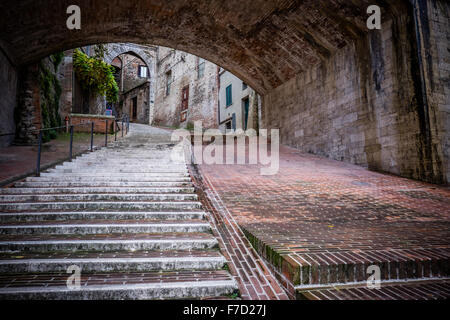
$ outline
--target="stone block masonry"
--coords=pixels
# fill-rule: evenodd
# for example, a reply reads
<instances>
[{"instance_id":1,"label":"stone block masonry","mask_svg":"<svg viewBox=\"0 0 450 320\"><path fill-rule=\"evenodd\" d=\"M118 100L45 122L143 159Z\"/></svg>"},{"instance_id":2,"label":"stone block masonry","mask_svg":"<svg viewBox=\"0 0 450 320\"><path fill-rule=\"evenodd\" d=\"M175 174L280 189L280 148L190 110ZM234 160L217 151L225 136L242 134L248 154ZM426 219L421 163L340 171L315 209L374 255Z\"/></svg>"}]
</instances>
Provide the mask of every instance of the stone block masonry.
<instances>
[{"instance_id":1,"label":"stone block masonry","mask_svg":"<svg viewBox=\"0 0 450 320\"><path fill-rule=\"evenodd\" d=\"M448 64L449 56L448 45L450 36L448 20L449 4L441 1L423 1L421 6L429 9L428 14L422 17L423 33L430 27L431 34L422 34L427 43L423 49L426 77L426 89L423 84L418 73L421 67L417 57L417 40L414 31L414 12L406 13L384 23L381 31L374 31L356 42L341 49L317 66L312 67L297 75L265 96L263 117L266 126L270 128L280 128L281 142L307 152L364 166L374 170L388 172L403 176L435 183L449 183L449 120ZM429 99L423 103L424 94ZM430 60L430 54L437 59Z\"/></svg>"},{"instance_id":2,"label":"stone block masonry","mask_svg":"<svg viewBox=\"0 0 450 320\"><path fill-rule=\"evenodd\" d=\"M1 45L5 53L21 67L37 61L57 51L94 43L119 42L134 42L158 45L201 56L233 73L258 92L263 98L261 128L281 128L282 142L305 151L364 166L368 168L435 183L449 183L449 49L449 2L445 0L387 1L375 0L329 0L281 1L251 0L168 2L156 6L146 1L128 0L126 7L118 0L78 0L86 21L92 21L75 34L65 26L65 4L57 0L48 0L44 6L27 1L2 0L0 9L9 13L0 21ZM190 112L180 112L181 91L172 93L177 100L165 97L164 102L172 109L168 117L155 111L155 119L189 120ZM368 16L366 10L369 5L379 5L382 10L382 30L368 30L366 22ZM189 90L189 98L209 92L208 86L196 88L191 84ZM158 67L164 76L168 70L163 62ZM208 118L212 114L196 113ZM137 13L130 16L131 7ZM179 89L186 88L186 81ZM112 33L111 25L117 26Z\"/></svg>"},{"instance_id":3,"label":"stone block masonry","mask_svg":"<svg viewBox=\"0 0 450 320\"><path fill-rule=\"evenodd\" d=\"M16 69L2 52L0 51L0 119L0 147L8 146L14 140L14 135L9 135L1 136L3 134L15 133L14 110L16 103L16 97L18 74Z\"/></svg>"}]
</instances>

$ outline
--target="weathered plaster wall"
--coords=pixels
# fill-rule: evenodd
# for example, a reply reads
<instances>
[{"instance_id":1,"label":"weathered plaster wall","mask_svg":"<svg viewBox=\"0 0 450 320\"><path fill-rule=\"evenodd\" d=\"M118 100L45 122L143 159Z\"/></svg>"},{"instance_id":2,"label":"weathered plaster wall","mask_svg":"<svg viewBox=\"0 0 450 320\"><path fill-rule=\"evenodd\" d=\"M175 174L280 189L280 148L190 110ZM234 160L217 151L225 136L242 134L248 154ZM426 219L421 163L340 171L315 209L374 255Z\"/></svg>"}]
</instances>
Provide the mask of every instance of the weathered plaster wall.
<instances>
[{"instance_id":1,"label":"weathered plaster wall","mask_svg":"<svg viewBox=\"0 0 450 320\"><path fill-rule=\"evenodd\" d=\"M220 107L220 125L219 127L222 132L226 132L226 124L224 123L231 121L233 114L235 115L236 129L241 129L242 131L245 127L245 116L243 99L249 98L249 119L247 129L255 128L253 122L254 118L250 119L250 115L254 109L256 96L254 90L248 86L244 89L243 86L243 81L231 73L222 69L220 73L219 103ZM231 85L232 97L232 104L228 106L226 104L226 88Z\"/></svg>"},{"instance_id":2,"label":"weathered plaster wall","mask_svg":"<svg viewBox=\"0 0 450 320\"><path fill-rule=\"evenodd\" d=\"M0 52L0 127L0 134L7 134L15 132L14 111L16 104L16 95L18 76L17 70L10 62L1 50ZM6 136L0 136L0 147L8 146L14 139L14 135L10 135Z\"/></svg>"},{"instance_id":3,"label":"weathered plaster wall","mask_svg":"<svg viewBox=\"0 0 450 320\"><path fill-rule=\"evenodd\" d=\"M148 124L149 120L149 114L150 110L149 103L149 98L150 83L151 82L147 81L140 85L136 87L129 91L124 93L123 98L123 106L122 111L130 116L130 121L136 122L144 124ZM132 102L135 97L137 100L137 109L136 118L133 118L133 102Z\"/></svg>"},{"instance_id":4,"label":"weathered plaster wall","mask_svg":"<svg viewBox=\"0 0 450 320\"><path fill-rule=\"evenodd\" d=\"M179 51L163 47L159 47L157 72L155 106L153 124L158 125L180 127L184 127L197 121L203 121L203 128L217 128L217 109L218 97L217 66L211 62L205 61L204 77L198 78L198 57ZM181 122L181 112L182 90L185 86L189 86L189 95L187 116L186 121ZM172 77L172 81L169 95L166 95L166 74L171 71Z\"/></svg>"},{"instance_id":5,"label":"weathered plaster wall","mask_svg":"<svg viewBox=\"0 0 450 320\"><path fill-rule=\"evenodd\" d=\"M313 67L280 86L265 96L263 117L265 126L272 128L280 128L282 143L295 147L303 151L357 164L374 169L422 180L441 183L446 179L442 163L444 156L440 147L445 139L443 132L439 133L441 127L448 135L448 125L437 126L432 122L428 123L424 115L426 106L422 104L418 61L413 19L405 14L384 23L381 31L373 31L353 45L348 45L323 62L317 67ZM432 117L444 107L444 102L441 107L430 105L427 111ZM432 143L427 140L430 135Z\"/></svg>"}]
</instances>

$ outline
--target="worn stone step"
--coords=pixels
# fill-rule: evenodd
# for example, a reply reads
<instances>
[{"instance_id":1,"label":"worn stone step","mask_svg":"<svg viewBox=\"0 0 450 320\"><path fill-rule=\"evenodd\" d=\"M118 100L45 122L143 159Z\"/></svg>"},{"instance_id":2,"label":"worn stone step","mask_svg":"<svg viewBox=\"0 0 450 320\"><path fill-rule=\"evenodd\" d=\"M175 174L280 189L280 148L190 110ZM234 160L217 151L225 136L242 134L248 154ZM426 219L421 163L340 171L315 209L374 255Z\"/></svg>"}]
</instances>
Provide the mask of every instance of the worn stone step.
<instances>
[{"instance_id":1,"label":"worn stone step","mask_svg":"<svg viewBox=\"0 0 450 320\"><path fill-rule=\"evenodd\" d=\"M0 299L22 299L26 300L35 299L55 299L59 300L70 299L98 300L103 299L111 300L138 299L177 299L200 298L228 295L237 290L237 282L225 271L179 271L179 272L115 273L89 274L81 275L80 289L74 290L67 287L68 274L62 273L35 274L13 275L0 275Z\"/></svg>"},{"instance_id":2,"label":"worn stone step","mask_svg":"<svg viewBox=\"0 0 450 320\"><path fill-rule=\"evenodd\" d=\"M176 234L123 234L83 235L76 236L74 235L0 235L0 251L5 252L38 252L61 251L76 251L80 250L87 251L150 250L194 250L215 248L217 245L217 240L210 234L202 233Z\"/></svg>"},{"instance_id":3,"label":"worn stone step","mask_svg":"<svg viewBox=\"0 0 450 320\"><path fill-rule=\"evenodd\" d=\"M141 212L124 212L120 211L116 212L63 212L57 211L55 212L31 212L9 213L0 213L0 222L4 223L6 222L49 221L85 220L103 219L114 220L163 220L179 220L200 219L204 219L207 214L203 211L180 211L158 212L145 211Z\"/></svg>"},{"instance_id":4,"label":"worn stone step","mask_svg":"<svg viewBox=\"0 0 450 320\"><path fill-rule=\"evenodd\" d=\"M170 223L159 223L155 222L147 223L141 221L132 223L107 222L103 223L78 223L74 222L70 224L62 224L54 223L50 224L0 225L0 234L20 235L29 234L75 234L79 235L94 234L121 233L180 233L203 232L207 232L211 230L209 223L205 222L190 222L182 221Z\"/></svg>"},{"instance_id":5,"label":"worn stone step","mask_svg":"<svg viewBox=\"0 0 450 320\"><path fill-rule=\"evenodd\" d=\"M110 168L101 167L103 168L90 167L86 169L82 168L66 168L50 169L45 172L48 173L73 174L79 174L83 173L85 174L89 173L104 174L124 174L122 173L131 174L150 173L155 174L157 173L161 175L170 174L168 175L181 174L187 174L188 170L185 168L166 168L144 167L141 166L137 168Z\"/></svg>"},{"instance_id":6,"label":"worn stone step","mask_svg":"<svg viewBox=\"0 0 450 320\"><path fill-rule=\"evenodd\" d=\"M186 179L186 181L161 181L147 182L125 181L97 181L99 180L86 182L78 181L49 181L41 182L37 181L33 182L19 182L14 185L17 188L56 188L60 187L77 188L100 187L112 187L129 188L162 187L192 187L192 182Z\"/></svg>"},{"instance_id":7,"label":"worn stone step","mask_svg":"<svg viewBox=\"0 0 450 320\"><path fill-rule=\"evenodd\" d=\"M116 182L134 182L132 183L141 182L189 182L191 181L190 177L186 176L138 176L130 177L126 175L116 176L118 175L108 176L94 176L90 175L80 176L70 176L62 175L60 176L51 176L33 177L29 177L25 180L28 182L57 182L61 181L74 182L84 182L82 183L96 182L97 183L108 182L113 185Z\"/></svg>"},{"instance_id":8,"label":"worn stone step","mask_svg":"<svg viewBox=\"0 0 450 320\"><path fill-rule=\"evenodd\" d=\"M125 194L130 193L135 194L170 193L194 193L195 189L192 187L82 187L74 188L66 187L44 188L6 188L0 189L0 194L6 195L33 194L31 195L45 194L107 194L111 193L116 194Z\"/></svg>"},{"instance_id":9,"label":"worn stone step","mask_svg":"<svg viewBox=\"0 0 450 320\"><path fill-rule=\"evenodd\" d=\"M187 169L186 164L166 163L142 162L138 164L130 162L125 159L115 163L112 167L109 163L105 164L104 162L89 160L66 162L63 164L55 166L55 169L72 169L76 168L78 169L105 168L109 168L117 170L120 169L131 169L144 168L167 169Z\"/></svg>"},{"instance_id":10,"label":"worn stone step","mask_svg":"<svg viewBox=\"0 0 450 320\"><path fill-rule=\"evenodd\" d=\"M105 272L137 272L160 271L193 270L215 270L222 269L226 263L226 259L216 251L176 251L173 253L170 251L149 251L145 252L115 252L109 256L107 252L100 256L89 253L73 257L69 254L61 254L58 259L58 255L30 254L10 255L9 258L0 259L0 273L35 273L58 272L66 272L69 267L75 265L81 268L82 272L94 273Z\"/></svg>"},{"instance_id":11,"label":"worn stone step","mask_svg":"<svg viewBox=\"0 0 450 320\"><path fill-rule=\"evenodd\" d=\"M0 212L15 212L35 210L35 211L48 210L95 210L99 211L106 210L166 210L176 209L180 210L201 209L201 203L193 201L159 201L137 202L123 202L91 201L89 202L40 202L18 203L0 203Z\"/></svg>"},{"instance_id":12,"label":"worn stone step","mask_svg":"<svg viewBox=\"0 0 450 320\"><path fill-rule=\"evenodd\" d=\"M197 194L173 193L175 194L167 193L145 194L121 194L107 193L105 194L54 194L32 195L28 194L14 195L0 195L0 203L14 202L18 204L24 202L31 202L35 201L46 202L71 201L184 201L197 200Z\"/></svg>"},{"instance_id":13,"label":"worn stone step","mask_svg":"<svg viewBox=\"0 0 450 320\"><path fill-rule=\"evenodd\" d=\"M111 171L98 171L95 170L91 171L83 171L70 173L54 172L47 172L41 173L41 178L48 177L54 177L58 178L65 177L95 177L105 178L112 177L127 177L128 181L132 181L136 179L148 178L161 177L187 177L190 175L186 172L166 172L162 173L158 172L134 173L119 172Z\"/></svg>"},{"instance_id":14,"label":"worn stone step","mask_svg":"<svg viewBox=\"0 0 450 320\"><path fill-rule=\"evenodd\" d=\"M167 163L174 163L178 164L184 162L178 161L173 161L170 154L163 154L147 156L143 155L117 154L107 153L109 154L96 154L92 155L92 154L81 157L80 160L90 160L107 163L120 162L124 160L122 159L127 159L131 161L138 162L143 162L156 163L161 160L163 160ZM79 159L75 160L76 161Z\"/></svg>"},{"instance_id":15,"label":"worn stone step","mask_svg":"<svg viewBox=\"0 0 450 320\"><path fill-rule=\"evenodd\" d=\"M371 289L364 285L357 285L325 287L297 290L296 297L300 300L446 300L450 298L450 279L439 279L402 282L394 282L388 283L382 282L380 288L375 288Z\"/></svg>"}]
</instances>

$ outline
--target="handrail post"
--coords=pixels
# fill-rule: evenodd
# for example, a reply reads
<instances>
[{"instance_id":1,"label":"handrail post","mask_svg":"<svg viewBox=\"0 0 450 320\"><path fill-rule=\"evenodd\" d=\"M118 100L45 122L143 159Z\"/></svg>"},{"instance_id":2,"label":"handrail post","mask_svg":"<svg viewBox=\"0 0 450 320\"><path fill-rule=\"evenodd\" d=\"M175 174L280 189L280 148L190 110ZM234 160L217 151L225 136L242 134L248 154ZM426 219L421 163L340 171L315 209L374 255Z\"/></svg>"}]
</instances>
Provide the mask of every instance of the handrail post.
<instances>
[{"instance_id":1,"label":"handrail post","mask_svg":"<svg viewBox=\"0 0 450 320\"><path fill-rule=\"evenodd\" d=\"M106 120L105 133L105 147L107 147L108 141L108 120Z\"/></svg>"},{"instance_id":2,"label":"handrail post","mask_svg":"<svg viewBox=\"0 0 450 320\"><path fill-rule=\"evenodd\" d=\"M40 175L40 170L41 154L42 136L42 132L40 129L39 133L38 144L38 154L37 159L36 172L36 176L39 177Z\"/></svg>"},{"instance_id":3,"label":"handrail post","mask_svg":"<svg viewBox=\"0 0 450 320\"><path fill-rule=\"evenodd\" d=\"M121 131L122 137L123 139L124 133L124 115L122 118L122 123L121 130L122 132Z\"/></svg>"},{"instance_id":4,"label":"handrail post","mask_svg":"<svg viewBox=\"0 0 450 320\"><path fill-rule=\"evenodd\" d=\"M113 131L114 129L114 140L117 141L117 119L115 119L114 122Z\"/></svg>"},{"instance_id":5,"label":"handrail post","mask_svg":"<svg viewBox=\"0 0 450 320\"><path fill-rule=\"evenodd\" d=\"M129 132L129 124L130 120L129 122L129 117L127 114L127 136Z\"/></svg>"},{"instance_id":6,"label":"handrail post","mask_svg":"<svg viewBox=\"0 0 450 320\"><path fill-rule=\"evenodd\" d=\"M93 149L93 142L94 126L94 122L91 122L91 143L90 150L92 153Z\"/></svg>"},{"instance_id":7,"label":"handrail post","mask_svg":"<svg viewBox=\"0 0 450 320\"><path fill-rule=\"evenodd\" d=\"M69 158L71 162L73 155L73 137L74 127L72 124L70 127L70 145Z\"/></svg>"}]
</instances>

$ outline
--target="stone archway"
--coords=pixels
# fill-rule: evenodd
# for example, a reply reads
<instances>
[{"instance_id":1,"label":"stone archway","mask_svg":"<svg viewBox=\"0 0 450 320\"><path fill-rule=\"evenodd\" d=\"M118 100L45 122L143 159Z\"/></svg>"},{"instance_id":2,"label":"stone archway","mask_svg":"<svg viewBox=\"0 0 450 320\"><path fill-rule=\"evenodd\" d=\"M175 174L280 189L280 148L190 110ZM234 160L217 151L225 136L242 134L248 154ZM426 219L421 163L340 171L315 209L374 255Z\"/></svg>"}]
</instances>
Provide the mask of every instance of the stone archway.
<instances>
[{"instance_id":1,"label":"stone archway","mask_svg":"<svg viewBox=\"0 0 450 320\"><path fill-rule=\"evenodd\" d=\"M57 51L99 43L134 43L158 45L177 49L200 56L230 71L247 83L263 96L262 125L268 128L281 128L281 142L305 151L408 177L434 182L450 181L450 131L446 125L450 120L447 110L449 99L446 89L450 70L440 67L450 59L450 53L442 43L450 39L448 24L450 4L447 0L312 0L299 1L233 0L194 0L190 1L134 0L82 0L76 1L82 12L81 30L69 30L66 25L68 6L73 4L71 0L24 1L2 0L0 10L5 13L0 21L0 52L11 65L20 66L36 61ZM372 5L380 5L382 16L382 30L368 30L366 22L368 17L367 8Z\"/></svg>"},{"instance_id":2,"label":"stone archway","mask_svg":"<svg viewBox=\"0 0 450 320\"><path fill-rule=\"evenodd\" d=\"M154 108L155 94L156 76L156 48L149 46L145 46L136 44L126 43L108 43L107 46L108 51L104 59L110 65L114 59L119 56L123 54L131 54L138 57L140 59L147 65L150 74L149 95L148 99L149 109L149 116L148 123L152 123L153 114Z\"/></svg>"}]
</instances>

